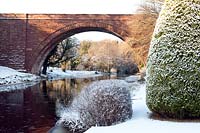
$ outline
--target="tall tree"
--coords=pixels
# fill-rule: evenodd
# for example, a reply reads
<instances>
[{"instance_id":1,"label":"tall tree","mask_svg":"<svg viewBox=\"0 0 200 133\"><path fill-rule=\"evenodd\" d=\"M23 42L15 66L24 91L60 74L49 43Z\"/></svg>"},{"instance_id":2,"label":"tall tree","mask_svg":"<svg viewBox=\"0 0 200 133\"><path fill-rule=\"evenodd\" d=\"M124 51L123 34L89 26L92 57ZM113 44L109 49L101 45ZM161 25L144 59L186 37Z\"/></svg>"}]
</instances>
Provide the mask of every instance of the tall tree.
<instances>
[{"instance_id":1,"label":"tall tree","mask_svg":"<svg viewBox=\"0 0 200 133\"><path fill-rule=\"evenodd\" d=\"M140 9L139 7L138 11L146 13L150 13L157 14L158 15L161 10L161 8L163 4L164 0L144 0L140 6Z\"/></svg>"},{"instance_id":2,"label":"tall tree","mask_svg":"<svg viewBox=\"0 0 200 133\"><path fill-rule=\"evenodd\" d=\"M43 65L43 68L42 73L45 74L46 74L47 67L50 66L61 66L62 63L70 60L71 59L72 59L77 56L78 52L77 54L77 49L79 45L79 43L77 39L75 38L68 38L64 40L57 44L54 49L50 52L45 61Z\"/></svg>"}]
</instances>

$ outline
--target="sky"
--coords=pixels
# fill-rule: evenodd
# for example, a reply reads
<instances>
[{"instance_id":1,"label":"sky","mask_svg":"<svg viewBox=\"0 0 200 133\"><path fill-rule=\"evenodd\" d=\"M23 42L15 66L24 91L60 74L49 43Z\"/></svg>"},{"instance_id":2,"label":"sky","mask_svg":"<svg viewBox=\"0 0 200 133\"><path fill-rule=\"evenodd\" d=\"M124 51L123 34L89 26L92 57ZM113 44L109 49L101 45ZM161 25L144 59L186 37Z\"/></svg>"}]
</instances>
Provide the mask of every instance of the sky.
<instances>
[{"instance_id":1,"label":"sky","mask_svg":"<svg viewBox=\"0 0 200 133\"><path fill-rule=\"evenodd\" d=\"M76 37L76 38L81 41L85 40L100 41L106 39L114 40L121 41L123 41L121 39L113 35L108 33L100 32L90 31L92 32L85 32L77 34L76 34L72 37Z\"/></svg>"},{"instance_id":2,"label":"sky","mask_svg":"<svg viewBox=\"0 0 200 133\"><path fill-rule=\"evenodd\" d=\"M136 7L144 0L0 0L0 13L56 13L77 14L131 14L135 11Z\"/></svg>"},{"instance_id":3,"label":"sky","mask_svg":"<svg viewBox=\"0 0 200 133\"><path fill-rule=\"evenodd\" d=\"M36 13L61 14L132 14L136 11L138 6L144 1L142 0L0 0L0 13ZM112 35L106 33L92 32L88 32L90 33L79 34L74 37L76 37L80 40L92 40L97 41L105 39L119 40L120 39Z\"/></svg>"}]
</instances>

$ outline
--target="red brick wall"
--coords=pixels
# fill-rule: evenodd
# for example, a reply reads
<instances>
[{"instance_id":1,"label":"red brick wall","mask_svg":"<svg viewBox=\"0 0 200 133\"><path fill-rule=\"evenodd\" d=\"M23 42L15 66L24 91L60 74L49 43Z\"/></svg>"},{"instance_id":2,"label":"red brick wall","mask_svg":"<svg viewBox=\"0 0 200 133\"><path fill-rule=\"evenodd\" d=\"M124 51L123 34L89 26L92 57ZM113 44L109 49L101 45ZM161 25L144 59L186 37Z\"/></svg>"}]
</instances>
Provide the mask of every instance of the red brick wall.
<instances>
[{"instance_id":1,"label":"red brick wall","mask_svg":"<svg viewBox=\"0 0 200 133\"><path fill-rule=\"evenodd\" d=\"M25 69L25 57L26 31L26 26L25 22L19 19L14 18L12 19L2 18L0 14L0 65L6 66L17 69ZM24 15L21 16L24 17Z\"/></svg>"},{"instance_id":2,"label":"red brick wall","mask_svg":"<svg viewBox=\"0 0 200 133\"><path fill-rule=\"evenodd\" d=\"M55 43L72 35L80 32L94 30L106 32L113 34L125 40L134 36L141 33L137 31L134 27L144 19L144 15L138 14L140 15L87 15L59 14L55 15L51 14L0 14L0 65L2 65L17 69L24 69L29 72L35 73L39 73L40 68L47 55L51 50L55 44Z\"/></svg>"}]
</instances>

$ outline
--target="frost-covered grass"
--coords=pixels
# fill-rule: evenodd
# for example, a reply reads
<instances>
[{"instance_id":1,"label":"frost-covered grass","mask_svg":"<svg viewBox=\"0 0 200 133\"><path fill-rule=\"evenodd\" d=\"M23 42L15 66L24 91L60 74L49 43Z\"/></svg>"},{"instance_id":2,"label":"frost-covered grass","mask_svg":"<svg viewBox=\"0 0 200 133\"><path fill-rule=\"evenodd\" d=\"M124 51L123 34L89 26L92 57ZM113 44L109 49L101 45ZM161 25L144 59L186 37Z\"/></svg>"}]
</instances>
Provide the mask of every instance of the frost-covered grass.
<instances>
[{"instance_id":1,"label":"frost-covered grass","mask_svg":"<svg viewBox=\"0 0 200 133\"><path fill-rule=\"evenodd\" d=\"M102 76L102 73L101 72L91 71L77 71L67 70L64 72L60 69L62 68L50 67L49 67L47 71L47 75L48 79L53 79L68 78L86 78L91 77Z\"/></svg>"},{"instance_id":2,"label":"frost-covered grass","mask_svg":"<svg viewBox=\"0 0 200 133\"><path fill-rule=\"evenodd\" d=\"M30 83L33 81L37 81L39 77L36 76L32 74L19 72L13 69L7 67L1 66L0 67L0 91L7 91L23 88L27 88L25 87L30 86L34 84L35 83Z\"/></svg>"},{"instance_id":3,"label":"frost-covered grass","mask_svg":"<svg viewBox=\"0 0 200 133\"><path fill-rule=\"evenodd\" d=\"M164 7L159 17L151 44L150 49L147 66L147 104L150 109L155 112L169 117L182 118L200 117L200 51L200 0L166 0Z\"/></svg>"}]
</instances>

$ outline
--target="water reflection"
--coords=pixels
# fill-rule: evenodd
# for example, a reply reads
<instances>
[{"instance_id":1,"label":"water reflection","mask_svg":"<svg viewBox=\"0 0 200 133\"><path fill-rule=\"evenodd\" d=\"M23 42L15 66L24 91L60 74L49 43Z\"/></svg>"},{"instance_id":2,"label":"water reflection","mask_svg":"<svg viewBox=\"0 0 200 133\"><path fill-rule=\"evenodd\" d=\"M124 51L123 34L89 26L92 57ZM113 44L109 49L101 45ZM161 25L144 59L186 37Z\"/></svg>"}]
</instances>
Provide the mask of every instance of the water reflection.
<instances>
[{"instance_id":1,"label":"water reflection","mask_svg":"<svg viewBox=\"0 0 200 133\"><path fill-rule=\"evenodd\" d=\"M111 78L108 76L102 76L104 77L99 77L84 79L67 79L51 81L42 81L38 84L28 88L24 90L18 90L10 92L0 92L0 132L3 133L26 132L25 133L33 132L38 133L43 133L48 131L55 123L58 118L56 116L56 111L55 109L59 104L67 106L71 103L72 99L78 94L83 87L87 85L93 81ZM115 78L117 77L112 77Z\"/></svg>"}]
</instances>

